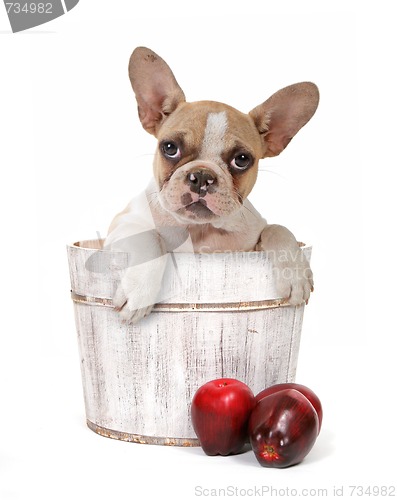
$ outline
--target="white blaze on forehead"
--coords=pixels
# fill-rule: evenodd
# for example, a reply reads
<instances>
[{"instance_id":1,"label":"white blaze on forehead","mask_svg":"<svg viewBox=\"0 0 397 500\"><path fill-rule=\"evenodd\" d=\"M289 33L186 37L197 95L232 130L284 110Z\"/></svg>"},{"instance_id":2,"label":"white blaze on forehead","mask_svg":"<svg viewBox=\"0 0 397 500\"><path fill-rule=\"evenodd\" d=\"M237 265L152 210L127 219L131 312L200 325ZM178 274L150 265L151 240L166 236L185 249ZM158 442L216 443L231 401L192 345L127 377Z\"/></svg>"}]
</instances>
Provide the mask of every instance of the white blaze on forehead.
<instances>
[{"instance_id":1,"label":"white blaze on forehead","mask_svg":"<svg viewBox=\"0 0 397 500\"><path fill-rule=\"evenodd\" d=\"M215 113L209 113L207 117L207 121L200 156L201 158L216 161L224 151L224 139L228 124L227 115L225 111L221 112Z\"/></svg>"}]
</instances>

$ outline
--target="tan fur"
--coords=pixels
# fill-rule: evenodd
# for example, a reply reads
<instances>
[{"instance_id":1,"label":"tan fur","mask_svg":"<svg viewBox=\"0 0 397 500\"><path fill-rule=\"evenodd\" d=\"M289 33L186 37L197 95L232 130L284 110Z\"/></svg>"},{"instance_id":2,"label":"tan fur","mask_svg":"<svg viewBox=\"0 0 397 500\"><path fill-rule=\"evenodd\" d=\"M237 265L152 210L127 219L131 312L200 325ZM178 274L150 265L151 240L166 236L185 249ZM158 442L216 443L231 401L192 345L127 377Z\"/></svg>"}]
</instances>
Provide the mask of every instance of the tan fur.
<instances>
[{"instance_id":1,"label":"tan fur","mask_svg":"<svg viewBox=\"0 0 397 500\"><path fill-rule=\"evenodd\" d=\"M170 176L184 165L188 166L190 162L205 162L209 159L199 154L204 134L205 126L209 113L218 113L225 110L228 120L228 126L225 138L225 157L240 145L254 157L254 164L248 171L231 179L228 170L228 164L220 157L217 162L217 166L223 171L223 175L232 181L228 186L228 201L231 196L237 205L248 196L256 180L259 160L262 156L262 144L253 120L250 116L240 112L232 107L221 103L210 101L202 101L191 103L182 103L162 125L156 135L159 143L165 140L176 140L182 136L186 147L180 162L170 168L169 164L157 149L154 164L154 176L161 190L167 189L166 183ZM198 167L199 163L194 163L194 168ZM185 187L181 182L181 188Z\"/></svg>"}]
</instances>

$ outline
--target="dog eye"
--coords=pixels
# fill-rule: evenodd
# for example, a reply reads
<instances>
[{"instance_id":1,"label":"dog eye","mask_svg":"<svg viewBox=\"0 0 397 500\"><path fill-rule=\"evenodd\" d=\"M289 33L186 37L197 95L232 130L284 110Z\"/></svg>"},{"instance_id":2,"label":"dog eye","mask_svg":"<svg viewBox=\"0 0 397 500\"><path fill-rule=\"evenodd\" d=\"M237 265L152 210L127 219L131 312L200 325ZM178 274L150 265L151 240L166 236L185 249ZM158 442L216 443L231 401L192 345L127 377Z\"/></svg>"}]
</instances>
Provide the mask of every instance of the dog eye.
<instances>
[{"instance_id":1,"label":"dog eye","mask_svg":"<svg viewBox=\"0 0 397 500\"><path fill-rule=\"evenodd\" d=\"M172 159L176 159L180 158L181 154L179 147L173 142L171 141L164 141L161 145L161 150L165 156Z\"/></svg>"},{"instance_id":2,"label":"dog eye","mask_svg":"<svg viewBox=\"0 0 397 500\"><path fill-rule=\"evenodd\" d=\"M241 154L236 155L232 161L231 162L231 166L236 169L239 170L244 170L251 166L252 160L251 156L250 155L245 153L241 153Z\"/></svg>"}]
</instances>

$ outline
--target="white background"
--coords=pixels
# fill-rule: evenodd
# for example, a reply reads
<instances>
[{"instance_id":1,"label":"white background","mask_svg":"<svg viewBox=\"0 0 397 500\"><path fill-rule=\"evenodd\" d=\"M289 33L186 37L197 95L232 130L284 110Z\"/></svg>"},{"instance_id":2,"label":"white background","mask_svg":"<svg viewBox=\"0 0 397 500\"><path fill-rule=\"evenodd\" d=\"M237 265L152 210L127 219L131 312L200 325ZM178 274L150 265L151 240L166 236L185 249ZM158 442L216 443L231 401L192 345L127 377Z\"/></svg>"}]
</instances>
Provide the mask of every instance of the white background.
<instances>
[{"instance_id":1,"label":"white background","mask_svg":"<svg viewBox=\"0 0 397 500\"><path fill-rule=\"evenodd\" d=\"M186 499L221 488L241 496L262 492L262 486L278 488L278 496L324 487L332 497L336 486L350 496L349 486L395 485L395 346L395 253L393 217L395 213L395 88L395 25L389 2L282 2L254 1L146 2L82 0L70 13L48 24L12 35L4 9L0 6L0 209L1 220L0 481L0 499L84 499L168 497ZM146 45L159 53L170 65L189 100L221 100L247 112L279 88L303 80L312 80L320 87L321 101L317 113L279 158L264 160L251 200L269 221L286 225L302 240L312 244L316 290L305 312L297 380L316 391L324 405L324 427L313 450L302 464L286 470L263 469L250 452L234 457L206 457L200 448L188 449L137 445L101 438L86 428L65 245L74 241L105 235L111 217L148 183L155 140L141 129L127 74L128 57L136 45Z\"/></svg>"}]
</instances>

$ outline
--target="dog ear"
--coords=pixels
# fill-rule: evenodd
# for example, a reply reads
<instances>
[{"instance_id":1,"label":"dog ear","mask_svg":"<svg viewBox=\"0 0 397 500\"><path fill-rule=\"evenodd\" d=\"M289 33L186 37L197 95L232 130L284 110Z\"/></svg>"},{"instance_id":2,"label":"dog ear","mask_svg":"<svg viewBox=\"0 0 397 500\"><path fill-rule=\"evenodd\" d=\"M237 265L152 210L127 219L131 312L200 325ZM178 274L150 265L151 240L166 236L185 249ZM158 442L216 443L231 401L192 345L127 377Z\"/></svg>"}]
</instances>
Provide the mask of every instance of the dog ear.
<instances>
[{"instance_id":1,"label":"dog ear","mask_svg":"<svg viewBox=\"0 0 397 500\"><path fill-rule=\"evenodd\" d=\"M258 130L262 137L264 149L264 157L271 157L276 156L281 153L296 134L311 118L315 112L317 108L319 100L319 93L316 85L309 82L304 82L285 87L274 94L266 101L252 110L249 114L253 119Z\"/></svg>"},{"instance_id":2,"label":"dog ear","mask_svg":"<svg viewBox=\"0 0 397 500\"><path fill-rule=\"evenodd\" d=\"M185 101L185 96L182 90L179 86L171 70L164 60L151 50L144 47L139 47L135 49L130 58L129 65L129 77L137 100L139 117L143 127L151 134L156 135L159 128L168 115L172 113L180 103Z\"/></svg>"}]
</instances>

